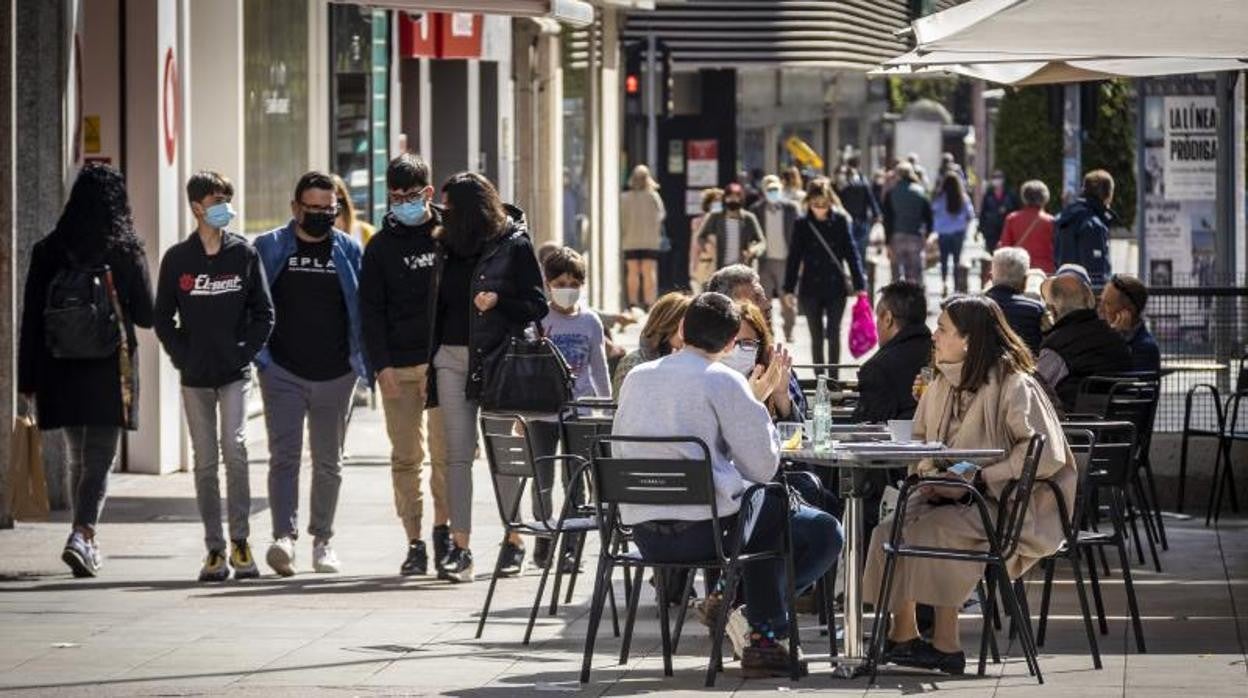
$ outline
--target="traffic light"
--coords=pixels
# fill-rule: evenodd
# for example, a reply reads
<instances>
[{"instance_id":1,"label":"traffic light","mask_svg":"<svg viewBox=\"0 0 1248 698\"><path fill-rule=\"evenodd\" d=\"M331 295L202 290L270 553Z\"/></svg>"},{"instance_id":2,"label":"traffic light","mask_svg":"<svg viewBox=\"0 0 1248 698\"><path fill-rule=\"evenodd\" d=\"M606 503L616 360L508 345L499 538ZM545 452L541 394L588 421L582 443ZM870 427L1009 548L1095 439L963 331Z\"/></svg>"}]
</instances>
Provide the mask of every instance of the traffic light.
<instances>
[{"instance_id":1,"label":"traffic light","mask_svg":"<svg viewBox=\"0 0 1248 698\"><path fill-rule=\"evenodd\" d=\"M642 77L643 63L645 48L643 43L636 42L627 46L625 54L625 74L624 79L625 101L624 107L625 115L631 117L642 117L644 113L643 84Z\"/></svg>"}]
</instances>

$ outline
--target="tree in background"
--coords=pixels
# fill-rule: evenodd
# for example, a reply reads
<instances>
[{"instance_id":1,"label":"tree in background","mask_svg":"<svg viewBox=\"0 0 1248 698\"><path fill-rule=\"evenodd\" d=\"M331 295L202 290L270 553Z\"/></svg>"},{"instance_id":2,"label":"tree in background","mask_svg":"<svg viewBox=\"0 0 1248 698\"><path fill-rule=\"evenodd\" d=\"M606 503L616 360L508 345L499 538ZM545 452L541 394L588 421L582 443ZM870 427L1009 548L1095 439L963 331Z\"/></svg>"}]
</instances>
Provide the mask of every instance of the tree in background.
<instances>
[{"instance_id":1,"label":"tree in background","mask_svg":"<svg viewBox=\"0 0 1248 698\"><path fill-rule=\"evenodd\" d=\"M1082 153L1084 171L1103 169L1111 173L1115 181L1114 201L1112 207L1124 228L1132 229L1135 221L1137 195L1135 153L1135 137L1131 95L1126 80L1111 80L1098 83L1084 93L1084 99L1094 99L1093 109L1084 109L1084 141Z\"/></svg>"},{"instance_id":2,"label":"tree in background","mask_svg":"<svg viewBox=\"0 0 1248 698\"><path fill-rule=\"evenodd\" d=\"M1060 208L1060 193L1062 189L1062 148L1061 125L1051 122L1050 91L1047 87L1026 87L1022 88L1007 88L998 108L994 138L995 168L1003 171L1014 187L1027 180L1038 179L1044 181L1054 195L1049 207L1053 212Z\"/></svg>"}]
</instances>

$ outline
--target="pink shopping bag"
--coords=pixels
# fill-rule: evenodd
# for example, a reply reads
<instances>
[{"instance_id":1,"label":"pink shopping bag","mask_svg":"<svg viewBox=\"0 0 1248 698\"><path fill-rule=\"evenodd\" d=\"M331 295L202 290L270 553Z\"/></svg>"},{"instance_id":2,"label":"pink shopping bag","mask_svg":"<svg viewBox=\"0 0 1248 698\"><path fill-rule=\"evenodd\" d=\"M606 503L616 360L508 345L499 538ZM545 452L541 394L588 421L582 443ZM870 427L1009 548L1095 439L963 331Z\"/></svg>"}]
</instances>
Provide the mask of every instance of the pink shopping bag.
<instances>
[{"instance_id":1,"label":"pink shopping bag","mask_svg":"<svg viewBox=\"0 0 1248 698\"><path fill-rule=\"evenodd\" d=\"M873 312L866 295L858 297L852 312L852 317L849 335L849 345L852 356L856 359L867 353L876 345L878 338Z\"/></svg>"}]
</instances>

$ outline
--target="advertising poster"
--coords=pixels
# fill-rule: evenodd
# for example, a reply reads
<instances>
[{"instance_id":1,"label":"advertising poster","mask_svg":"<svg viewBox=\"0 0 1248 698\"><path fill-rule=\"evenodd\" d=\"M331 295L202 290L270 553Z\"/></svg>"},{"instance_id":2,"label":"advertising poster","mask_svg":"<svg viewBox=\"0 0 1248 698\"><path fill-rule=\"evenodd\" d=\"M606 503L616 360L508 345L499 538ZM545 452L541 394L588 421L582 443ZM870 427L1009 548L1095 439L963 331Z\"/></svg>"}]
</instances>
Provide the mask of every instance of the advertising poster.
<instances>
[{"instance_id":1,"label":"advertising poster","mask_svg":"<svg viewBox=\"0 0 1248 698\"><path fill-rule=\"evenodd\" d=\"M1162 97L1165 122L1164 145L1166 157L1164 174L1166 194L1169 199L1192 200L1212 200L1216 197L1217 119L1216 98L1212 96Z\"/></svg>"},{"instance_id":2,"label":"advertising poster","mask_svg":"<svg viewBox=\"0 0 1248 698\"><path fill-rule=\"evenodd\" d=\"M687 140L687 152L686 166L687 188L703 188L714 187L718 185L718 141L714 139Z\"/></svg>"}]
</instances>

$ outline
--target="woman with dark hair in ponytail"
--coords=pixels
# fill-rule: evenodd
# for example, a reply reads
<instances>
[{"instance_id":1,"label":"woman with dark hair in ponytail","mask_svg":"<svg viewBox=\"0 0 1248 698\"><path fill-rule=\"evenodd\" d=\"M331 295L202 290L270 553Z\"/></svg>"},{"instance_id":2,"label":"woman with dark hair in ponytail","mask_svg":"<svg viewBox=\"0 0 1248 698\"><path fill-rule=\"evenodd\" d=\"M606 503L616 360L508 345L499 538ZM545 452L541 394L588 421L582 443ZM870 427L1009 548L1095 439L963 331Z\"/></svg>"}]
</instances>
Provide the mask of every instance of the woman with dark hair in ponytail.
<instances>
[{"instance_id":1,"label":"woman with dark hair in ponytail","mask_svg":"<svg viewBox=\"0 0 1248 698\"><path fill-rule=\"evenodd\" d=\"M73 527L61 557L77 577L93 577L102 566L95 534L105 495L108 474L116 457L123 429L137 429L138 406L138 365L135 327L152 328L153 300L144 248L135 233L124 178L118 170L104 165L89 165L80 171L55 229L34 246L25 286L18 361L18 389L28 410L33 399L41 430L63 429L67 458L73 481Z\"/></svg>"},{"instance_id":2,"label":"woman with dark hair in ponytail","mask_svg":"<svg viewBox=\"0 0 1248 698\"><path fill-rule=\"evenodd\" d=\"M446 558L437 561L438 577L455 582L469 582L474 580L473 558L469 548L472 507L472 465L477 447L477 422L487 357L512 337L522 337L527 326L542 319L548 311L543 280L522 210L501 202L498 192L488 179L476 173L462 173L452 176L442 187L444 211L442 227L434 234L439 247L430 315L433 319L431 353L434 370L429 374L428 405L441 407L447 454L447 497L449 501L452 544ZM506 567L519 568L524 551L512 544L521 559Z\"/></svg>"}]
</instances>

